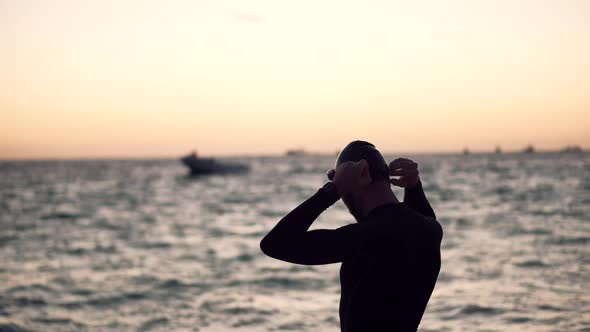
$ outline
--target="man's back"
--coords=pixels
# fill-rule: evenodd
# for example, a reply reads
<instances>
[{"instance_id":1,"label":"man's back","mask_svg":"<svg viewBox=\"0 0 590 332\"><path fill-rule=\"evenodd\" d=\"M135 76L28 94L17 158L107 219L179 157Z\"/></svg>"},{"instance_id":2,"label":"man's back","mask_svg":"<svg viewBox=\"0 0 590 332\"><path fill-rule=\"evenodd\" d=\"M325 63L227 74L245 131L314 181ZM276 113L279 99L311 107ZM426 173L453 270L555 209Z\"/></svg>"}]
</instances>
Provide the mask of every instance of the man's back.
<instances>
[{"instance_id":1,"label":"man's back","mask_svg":"<svg viewBox=\"0 0 590 332\"><path fill-rule=\"evenodd\" d=\"M373 210L366 221L360 224L361 236L359 249L353 258L343 262L340 270L341 288L340 315L342 331L348 332L363 331L416 331L434 287L440 268L440 243L443 231L437 221L419 214L401 203L382 206Z\"/></svg>"},{"instance_id":2,"label":"man's back","mask_svg":"<svg viewBox=\"0 0 590 332\"><path fill-rule=\"evenodd\" d=\"M338 156L335 169L328 172L328 177L331 181L281 219L260 243L261 250L270 257L297 264L311 265L341 263L341 292L340 315L342 332L416 331L434 287L440 268L440 244L442 237L442 229L425 195L418 174L418 164L408 159L398 158L387 165L382 156L369 142L353 141ZM321 213L341 198L357 222L334 229L308 229ZM391 184L404 188L404 200L401 204L391 189Z\"/></svg>"}]
</instances>

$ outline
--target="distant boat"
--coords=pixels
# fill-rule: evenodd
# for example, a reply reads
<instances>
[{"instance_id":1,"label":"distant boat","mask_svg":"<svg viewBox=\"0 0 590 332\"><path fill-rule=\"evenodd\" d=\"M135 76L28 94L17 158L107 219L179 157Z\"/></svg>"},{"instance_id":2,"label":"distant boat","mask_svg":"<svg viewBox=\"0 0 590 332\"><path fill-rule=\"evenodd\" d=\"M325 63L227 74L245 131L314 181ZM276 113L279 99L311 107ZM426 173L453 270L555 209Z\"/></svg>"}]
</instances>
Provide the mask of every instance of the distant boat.
<instances>
[{"instance_id":1,"label":"distant boat","mask_svg":"<svg viewBox=\"0 0 590 332\"><path fill-rule=\"evenodd\" d=\"M502 151L500 146L496 146L495 151L496 154L502 154Z\"/></svg>"},{"instance_id":2,"label":"distant boat","mask_svg":"<svg viewBox=\"0 0 590 332\"><path fill-rule=\"evenodd\" d=\"M535 150L533 146L532 145L528 145L523 151L523 153L528 153L526 154L535 153Z\"/></svg>"},{"instance_id":3,"label":"distant boat","mask_svg":"<svg viewBox=\"0 0 590 332\"><path fill-rule=\"evenodd\" d=\"M193 153L180 159L183 164L188 167L191 175L202 175L219 174L238 173L248 171L249 167L246 165L236 163L232 163L220 162L214 159L210 158L205 158L197 157L197 155L194 151Z\"/></svg>"},{"instance_id":4,"label":"distant boat","mask_svg":"<svg viewBox=\"0 0 590 332\"><path fill-rule=\"evenodd\" d=\"M582 153L583 151L583 149L581 147L576 145L571 145L573 146L567 146L560 151L560 152L565 153Z\"/></svg>"},{"instance_id":5,"label":"distant boat","mask_svg":"<svg viewBox=\"0 0 590 332\"><path fill-rule=\"evenodd\" d=\"M307 154L305 150L301 149L289 149L291 150L287 150L286 153L287 156L302 156Z\"/></svg>"},{"instance_id":6,"label":"distant boat","mask_svg":"<svg viewBox=\"0 0 590 332\"><path fill-rule=\"evenodd\" d=\"M468 148L464 148L462 153L464 154L462 155L469 155L471 153L469 149Z\"/></svg>"}]
</instances>

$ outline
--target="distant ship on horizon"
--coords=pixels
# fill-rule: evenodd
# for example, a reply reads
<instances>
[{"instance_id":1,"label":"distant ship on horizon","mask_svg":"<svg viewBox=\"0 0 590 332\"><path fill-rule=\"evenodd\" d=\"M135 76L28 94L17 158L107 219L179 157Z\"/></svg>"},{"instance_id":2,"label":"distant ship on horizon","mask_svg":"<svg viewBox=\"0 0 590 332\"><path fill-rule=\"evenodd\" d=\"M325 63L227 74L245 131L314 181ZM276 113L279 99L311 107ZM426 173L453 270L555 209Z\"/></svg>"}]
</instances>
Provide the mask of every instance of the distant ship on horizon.
<instances>
[{"instance_id":1,"label":"distant ship on horizon","mask_svg":"<svg viewBox=\"0 0 590 332\"><path fill-rule=\"evenodd\" d=\"M576 145L569 145L567 146L561 150L560 151L560 152L565 153L583 153L584 151L580 146Z\"/></svg>"},{"instance_id":2,"label":"distant ship on horizon","mask_svg":"<svg viewBox=\"0 0 590 332\"><path fill-rule=\"evenodd\" d=\"M246 165L235 163L220 162L212 158L206 158L198 157L196 152L194 151L179 160L189 169L191 176L202 175L219 174L238 173L248 171L249 167Z\"/></svg>"},{"instance_id":3,"label":"distant ship on horizon","mask_svg":"<svg viewBox=\"0 0 590 332\"><path fill-rule=\"evenodd\" d=\"M301 149L290 149L286 151L285 155L288 156L302 156L307 154L307 153L304 149L300 148Z\"/></svg>"},{"instance_id":4,"label":"distant ship on horizon","mask_svg":"<svg viewBox=\"0 0 590 332\"><path fill-rule=\"evenodd\" d=\"M534 145L528 145L522 152L527 154L534 153L536 152L534 147L532 146Z\"/></svg>"}]
</instances>

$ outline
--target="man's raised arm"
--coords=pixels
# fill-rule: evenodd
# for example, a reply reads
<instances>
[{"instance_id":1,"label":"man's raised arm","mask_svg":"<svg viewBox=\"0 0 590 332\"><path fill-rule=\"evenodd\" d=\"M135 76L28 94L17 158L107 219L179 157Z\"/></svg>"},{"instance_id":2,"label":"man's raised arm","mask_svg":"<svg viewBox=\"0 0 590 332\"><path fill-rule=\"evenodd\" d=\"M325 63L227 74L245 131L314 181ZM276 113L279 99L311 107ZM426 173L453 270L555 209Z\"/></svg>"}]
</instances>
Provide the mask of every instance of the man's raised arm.
<instances>
[{"instance_id":1,"label":"man's raised arm","mask_svg":"<svg viewBox=\"0 0 590 332\"><path fill-rule=\"evenodd\" d=\"M404 199L404 204L422 215L436 219L436 216L424 192L420 179L415 186L411 188L405 188Z\"/></svg>"},{"instance_id":2,"label":"man's raised arm","mask_svg":"<svg viewBox=\"0 0 590 332\"><path fill-rule=\"evenodd\" d=\"M329 182L325 185L312 196L282 218L278 223L262 240L260 244L261 250L267 255L274 258L292 263L309 265L324 264L340 262L353 255L358 245L360 228L358 224L352 224L331 230L324 229L308 231L311 225L323 211L340 199L341 195L363 184L364 179L359 174L366 173L368 168L367 162L363 161L356 163L351 162L342 164L336 172L333 182Z\"/></svg>"},{"instance_id":3,"label":"man's raised arm","mask_svg":"<svg viewBox=\"0 0 590 332\"><path fill-rule=\"evenodd\" d=\"M324 189L320 189L312 196L282 218L278 223L262 240L260 244L261 250L267 255L274 258L292 263L310 265L334 263L342 261L354 251L354 243L358 233L357 227L346 226L333 230L319 230L307 231L311 225L323 211L336 202L338 198L331 197Z\"/></svg>"},{"instance_id":4,"label":"man's raised arm","mask_svg":"<svg viewBox=\"0 0 590 332\"><path fill-rule=\"evenodd\" d=\"M393 178L389 181L394 185L399 186L404 188L404 204L422 215L436 219L436 216L431 206L426 197L419 177L418 164L411 160L403 158L398 158L390 163L389 167L391 176L399 176L399 178Z\"/></svg>"}]
</instances>

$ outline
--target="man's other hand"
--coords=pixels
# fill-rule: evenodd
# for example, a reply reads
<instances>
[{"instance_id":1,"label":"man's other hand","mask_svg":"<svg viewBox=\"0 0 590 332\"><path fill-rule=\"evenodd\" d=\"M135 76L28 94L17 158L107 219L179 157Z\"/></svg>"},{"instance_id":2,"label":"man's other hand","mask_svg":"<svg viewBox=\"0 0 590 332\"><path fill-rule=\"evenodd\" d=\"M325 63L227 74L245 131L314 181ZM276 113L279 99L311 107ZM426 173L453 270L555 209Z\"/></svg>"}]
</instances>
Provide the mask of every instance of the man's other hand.
<instances>
[{"instance_id":1,"label":"man's other hand","mask_svg":"<svg viewBox=\"0 0 590 332\"><path fill-rule=\"evenodd\" d=\"M404 158L399 158L392 161L389 165L389 175L393 177L400 177L398 178L391 178L390 181L393 185L409 189L415 187L419 183L419 179L418 164L411 160Z\"/></svg>"}]
</instances>

